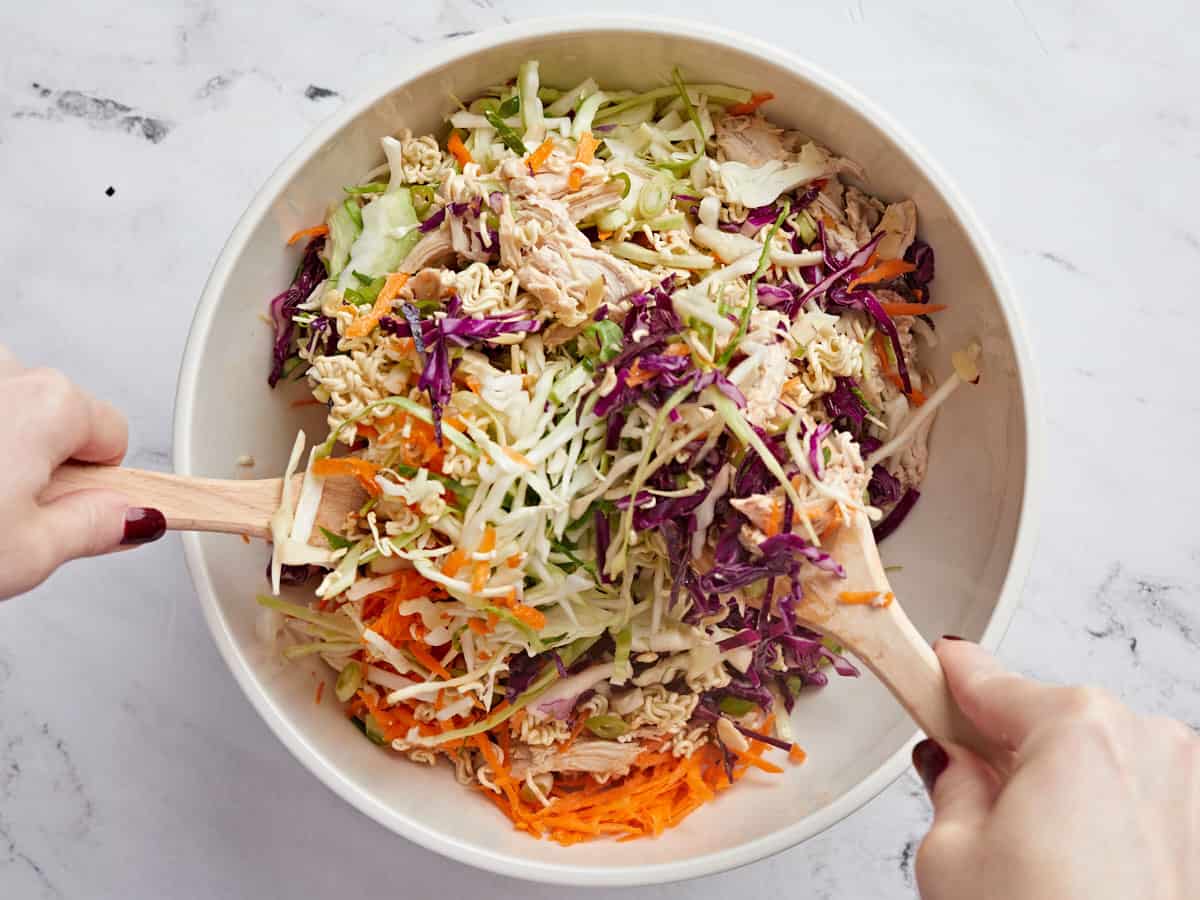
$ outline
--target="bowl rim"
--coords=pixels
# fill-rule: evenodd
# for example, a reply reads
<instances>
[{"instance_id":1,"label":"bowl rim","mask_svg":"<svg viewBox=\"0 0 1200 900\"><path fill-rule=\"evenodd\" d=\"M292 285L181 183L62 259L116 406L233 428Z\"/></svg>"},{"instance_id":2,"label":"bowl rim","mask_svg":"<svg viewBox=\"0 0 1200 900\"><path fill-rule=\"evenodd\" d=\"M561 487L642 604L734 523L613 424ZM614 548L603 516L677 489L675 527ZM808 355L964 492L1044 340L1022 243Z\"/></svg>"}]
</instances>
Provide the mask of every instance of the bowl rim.
<instances>
[{"instance_id":1,"label":"bowl rim","mask_svg":"<svg viewBox=\"0 0 1200 900\"><path fill-rule=\"evenodd\" d=\"M188 334L178 376L173 425L173 464L177 474L195 474L190 444L201 353L231 271L258 223L266 215L281 190L327 140L384 96L446 60L526 39L617 31L688 38L727 45L779 65L826 90L877 125L901 149L947 202L979 257L999 301L1000 312L1011 334L1025 416L1025 481L1013 550L995 607L980 642L994 651L1007 631L1032 559L1041 479L1041 424L1033 358L1024 318L1001 267L997 251L972 208L928 153L906 130L854 88L814 64L758 38L729 29L658 16L590 15L543 17L507 24L431 47L409 58L317 125L281 163L254 196L222 248L198 302ZM392 810L342 775L273 704L236 644L218 609L214 588L202 564L199 535L185 532L182 537L186 563L215 644L245 695L278 738L309 771L344 800L391 831L423 847L479 869L530 881L577 886L637 886L684 880L731 870L788 849L822 832L866 804L899 777L920 734L916 728L897 751L843 796L791 825L743 845L678 862L605 867L569 862L548 864L468 845Z\"/></svg>"}]
</instances>

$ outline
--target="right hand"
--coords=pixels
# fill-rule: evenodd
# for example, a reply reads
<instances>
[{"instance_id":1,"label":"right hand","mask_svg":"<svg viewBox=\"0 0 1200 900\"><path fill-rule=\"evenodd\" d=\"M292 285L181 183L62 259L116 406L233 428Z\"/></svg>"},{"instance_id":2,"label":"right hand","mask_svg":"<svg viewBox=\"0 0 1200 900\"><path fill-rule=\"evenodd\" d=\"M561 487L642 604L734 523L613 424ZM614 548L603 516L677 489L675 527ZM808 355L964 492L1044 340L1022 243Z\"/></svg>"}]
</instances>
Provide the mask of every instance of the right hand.
<instances>
[{"instance_id":1,"label":"right hand","mask_svg":"<svg viewBox=\"0 0 1200 900\"><path fill-rule=\"evenodd\" d=\"M1200 896L1200 737L1176 720L1140 716L1098 689L1047 686L1008 672L976 644L943 639L936 647L954 697L965 714L985 736L1013 751L1012 773L1003 779L971 751L926 740L914 747L913 759L931 794L936 817L917 855L916 873L923 900L1192 900Z\"/></svg>"}]
</instances>

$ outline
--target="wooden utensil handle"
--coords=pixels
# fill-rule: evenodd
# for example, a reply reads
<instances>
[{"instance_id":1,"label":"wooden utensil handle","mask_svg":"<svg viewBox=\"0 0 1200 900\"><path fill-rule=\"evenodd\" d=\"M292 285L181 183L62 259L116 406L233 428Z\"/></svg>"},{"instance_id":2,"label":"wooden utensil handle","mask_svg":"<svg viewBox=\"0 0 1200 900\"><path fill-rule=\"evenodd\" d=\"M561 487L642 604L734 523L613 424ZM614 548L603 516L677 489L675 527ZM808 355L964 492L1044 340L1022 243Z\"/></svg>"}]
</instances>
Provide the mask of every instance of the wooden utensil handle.
<instances>
[{"instance_id":1,"label":"wooden utensil handle","mask_svg":"<svg viewBox=\"0 0 1200 900\"><path fill-rule=\"evenodd\" d=\"M855 612L872 617L869 628L853 629L857 633L842 641L846 647L856 654L900 701L908 713L928 736L957 744L973 751L1002 773L1007 773L1011 763L1009 751L984 737L964 715L953 698L937 655L911 622L897 602L885 608L857 607Z\"/></svg>"},{"instance_id":2,"label":"wooden utensil handle","mask_svg":"<svg viewBox=\"0 0 1200 900\"><path fill-rule=\"evenodd\" d=\"M121 467L69 462L56 469L41 496L46 501L79 490L100 488L122 493L135 505L155 508L163 512L169 530L188 530L245 534L253 537L270 538L269 521L280 501L282 479L230 480L199 478Z\"/></svg>"}]
</instances>

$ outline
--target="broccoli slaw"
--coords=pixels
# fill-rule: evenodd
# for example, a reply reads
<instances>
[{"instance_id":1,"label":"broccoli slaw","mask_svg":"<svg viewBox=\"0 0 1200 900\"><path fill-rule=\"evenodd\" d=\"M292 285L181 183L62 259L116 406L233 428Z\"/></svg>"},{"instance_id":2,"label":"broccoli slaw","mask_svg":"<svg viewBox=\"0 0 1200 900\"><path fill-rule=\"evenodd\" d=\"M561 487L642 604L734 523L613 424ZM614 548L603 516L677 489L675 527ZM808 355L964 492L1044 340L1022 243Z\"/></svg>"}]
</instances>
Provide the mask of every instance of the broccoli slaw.
<instances>
[{"instance_id":1,"label":"broccoli slaw","mask_svg":"<svg viewBox=\"0 0 1200 900\"><path fill-rule=\"evenodd\" d=\"M933 414L959 384L978 379L977 344L953 355L955 371L938 386L922 361L922 348L934 345L933 249L916 237L917 211L911 199L887 204L867 193L859 166L762 115L771 95L681 78L645 92L608 90L589 78L562 90L543 85L533 60L509 84L492 87L448 116L448 136L383 136L384 163L345 189L322 223L292 236L307 243L292 284L269 304L275 335L269 382L304 379L327 412L329 434L310 449L298 434L272 530L271 596L261 596L263 634L290 660L318 657L336 671L335 696L365 737L422 764L444 763L527 833L563 842L658 835L754 769L779 772L768 751L804 761L790 718L798 696L857 671L834 644L795 620L806 582L843 577L822 541L854 515L869 516L881 541L897 527L919 499ZM349 478L361 486L363 504L334 529L316 526L323 484ZM279 588L312 582L308 604L281 599Z\"/></svg>"}]
</instances>

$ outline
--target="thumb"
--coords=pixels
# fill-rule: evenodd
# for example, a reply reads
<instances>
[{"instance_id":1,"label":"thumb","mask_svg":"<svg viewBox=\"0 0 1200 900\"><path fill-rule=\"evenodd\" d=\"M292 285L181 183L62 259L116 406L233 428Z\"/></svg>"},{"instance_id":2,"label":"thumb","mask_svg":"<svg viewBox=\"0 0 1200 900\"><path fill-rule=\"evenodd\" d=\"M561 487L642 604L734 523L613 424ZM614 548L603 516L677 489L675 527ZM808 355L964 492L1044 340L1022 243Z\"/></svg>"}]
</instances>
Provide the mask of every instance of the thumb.
<instances>
[{"instance_id":1,"label":"thumb","mask_svg":"<svg viewBox=\"0 0 1200 900\"><path fill-rule=\"evenodd\" d=\"M1041 684L1020 676L1006 669L987 652L976 644L964 641L943 639L937 642L935 650L942 664L951 693L964 714L985 737L1011 750L1020 748L1040 723L1054 720L1061 712L1063 688Z\"/></svg>"}]
</instances>

